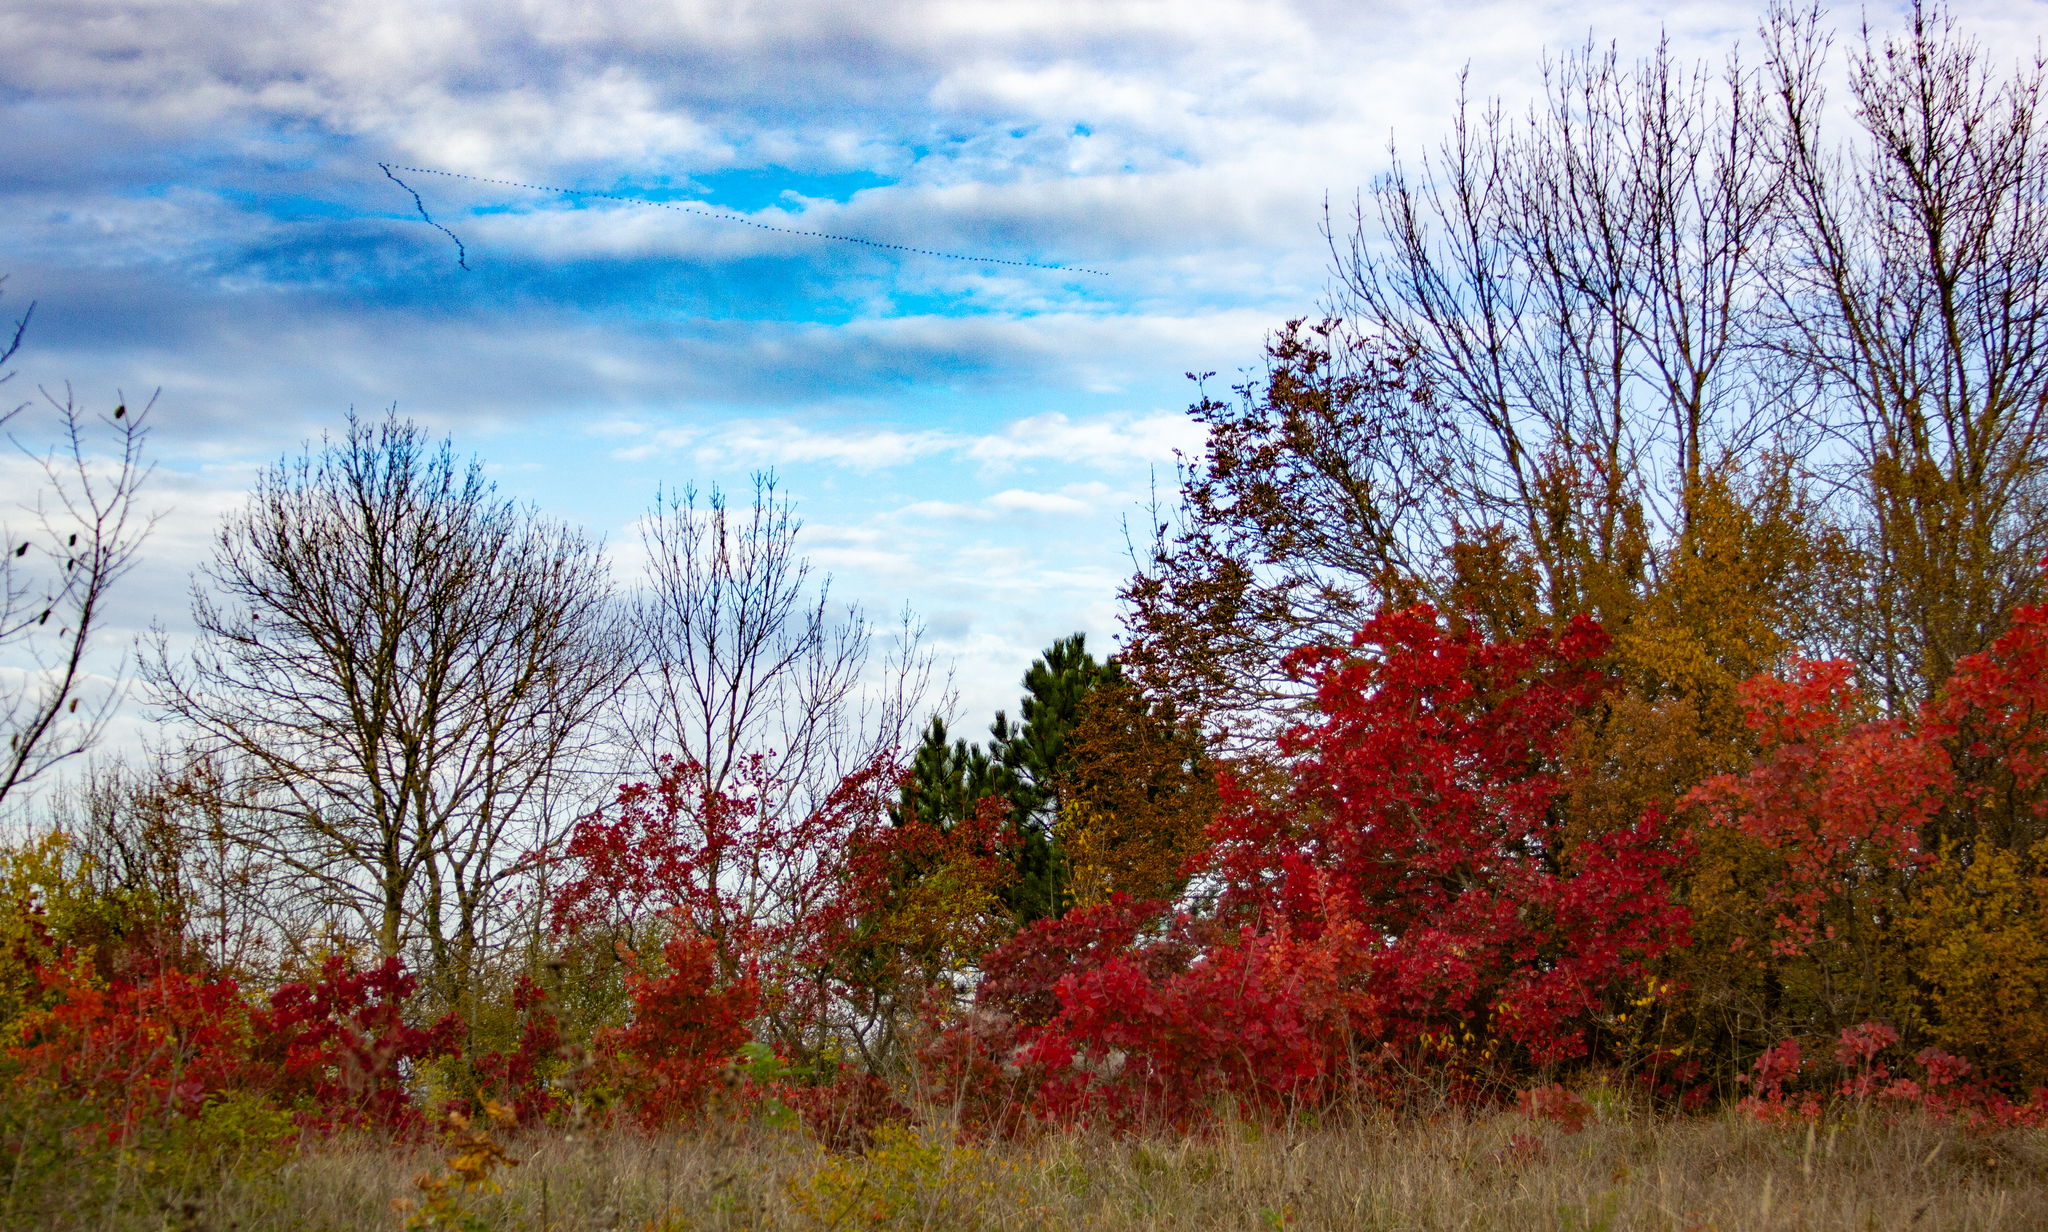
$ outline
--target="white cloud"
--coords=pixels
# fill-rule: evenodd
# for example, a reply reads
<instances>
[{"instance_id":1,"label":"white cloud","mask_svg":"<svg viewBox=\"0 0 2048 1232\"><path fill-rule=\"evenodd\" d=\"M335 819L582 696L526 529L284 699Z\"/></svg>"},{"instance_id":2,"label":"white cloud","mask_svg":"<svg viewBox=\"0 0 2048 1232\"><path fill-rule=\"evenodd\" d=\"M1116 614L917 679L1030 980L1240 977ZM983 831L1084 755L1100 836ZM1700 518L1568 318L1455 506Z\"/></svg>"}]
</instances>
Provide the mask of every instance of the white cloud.
<instances>
[{"instance_id":1,"label":"white cloud","mask_svg":"<svg viewBox=\"0 0 2048 1232\"><path fill-rule=\"evenodd\" d=\"M0 238L12 267L8 304L41 301L17 388L72 379L92 395L165 389L159 443L178 466L158 487L176 503L122 609L134 627L182 611L186 578L254 467L337 423L347 407L415 414L506 465L507 482L601 528L629 528L654 485L774 466L806 469L817 544L847 592L943 613L974 705L1014 695L1016 671L1054 635L1114 630L1122 545L1114 526L1146 471L1200 445L1179 373L1256 368L1265 331L1315 307L1329 273L1321 222L1382 168L1390 133L1411 158L1440 138L1464 66L1476 97L1501 94L1513 112L1540 84L1540 52L1614 37L1628 57L1669 27L1678 56L1715 58L1754 28L1761 0L1655 5L1509 0L1032 0L813 0L655 4L618 0L0 0L1 157ZM436 177L413 177L430 209L468 245L472 274L375 167L379 159L530 183L609 188L727 184L735 210L755 219L923 248L1100 268L1108 279L884 253L689 215ZM1957 14L1995 49L2032 47L2048 24L2039 5L1963 0ZM1895 25L1900 0L1886 0L1872 19Z\"/></svg>"},{"instance_id":2,"label":"white cloud","mask_svg":"<svg viewBox=\"0 0 2048 1232\"><path fill-rule=\"evenodd\" d=\"M1069 514L1085 514L1093 511L1089 503L1067 495L1018 489L1009 489L986 497L987 504L996 509L1006 511L1056 515Z\"/></svg>"},{"instance_id":3,"label":"white cloud","mask_svg":"<svg viewBox=\"0 0 2048 1232\"><path fill-rule=\"evenodd\" d=\"M936 431L901 431L887 428L814 430L780 421L748 421L726 425L697 448L698 458L711 465L741 463L760 466L799 463L825 463L864 471L902 465L946 449L952 441L948 434Z\"/></svg>"},{"instance_id":4,"label":"white cloud","mask_svg":"<svg viewBox=\"0 0 2048 1232\"><path fill-rule=\"evenodd\" d=\"M1120 467L1172 461L1175 451L1198 451L1204 438L1202 430L1184 414L1160 412L1098 416L1076 420L1055 411L1017 421L1000 432L977 439L964 452L992 470L1002 470L1028 460L1055 459L1093 467Z\"/></svg>"},{"instance_id":5,"label":"white cloud","mask_svg":"<svg viewBox=\"0 0 2048 1232\"><path fill-rule=\"evenodd\" d=\"M988 521L996 515L990 510L976 505L943 501L917 501L896 510L897 516L922 519L947 520Z\"/></svg>"},{"instance_id":6,"label":"white cloud","mask_svg":"<svg viewBox=\"0 0 2048 1232\"><path fill-rule=\"evenodd\" d=\"M976 462L984 475L1002 474L1027 463L1051 461L1067 467L1126 470L1172 461L1176 452L1200 449L1204 431L1182 413L1157 411L1141 413L1115 412L1079 417L1053 412L1018 419L991 433L971 434L941 430L908 430L884 426L814 427L787 420L736 420L707 429L664 430L610 452L620 460L642 460L686 451L708 467L822 464L866 472L905 466L945 455ZM1054 510L1092 509L1109 490L1098 481L1070 486L1032 506L1033 494L1018 492L1000 508ZM593 434L647 436L645 428L607 425ZM951 507L926 502L905 508L933 517Z\"/></svg>"}]
</instances>

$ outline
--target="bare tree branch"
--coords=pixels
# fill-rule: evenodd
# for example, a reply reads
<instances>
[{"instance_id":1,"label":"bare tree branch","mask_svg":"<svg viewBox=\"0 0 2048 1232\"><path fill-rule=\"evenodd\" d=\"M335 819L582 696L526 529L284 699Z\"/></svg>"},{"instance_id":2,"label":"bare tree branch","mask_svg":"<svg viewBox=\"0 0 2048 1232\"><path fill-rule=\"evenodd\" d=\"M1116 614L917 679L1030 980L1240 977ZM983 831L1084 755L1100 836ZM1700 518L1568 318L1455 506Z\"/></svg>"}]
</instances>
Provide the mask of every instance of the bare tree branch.
<instances>
[{"instance_id":1,"label":"bare tree branch","mask_svg":"<svg viewBox=\"0 0 2048 1232\"><path fill-rule=\"evenodd\" d=\"M154 469L143 460L152 403L133 413L123 404L97 420L114 445L104 460L90 447L91 423L66 388L64 400L43 395L57 415L61 444L40 454L10 435L10 441L36 462L45 478L32 503L17 504L27 527L0 526L0 650L16 667L0 684L0 726L9 738L0 769L0 801L32 784L55 767L86 752L100 738L126 690L120 666L103 684L93 685L87 660L112 588L130 570L156 519L139 508L139 491ZM18 410L0 418L0 424L14 420Z\"/></svg>"},{"instance_id":2,"label":"bare tree branch","mask_svg":"<svg viewBox=\"0 0 2048 1232\"><path fill-rule=\"evenodd\" d=\"M693 487L660 498L641 528L652 577L634 613L636 640L647 654L629 734L639 772L653 773L664 755L704 765L709 790L722 790L745 756L767 757L770 779L791 797L771 805L807 809L826 799L845 775L900 745L933 686L934 659L922 645L922 630L906 612L881 663L874 659L879 632L857 606L832 604L829 578L815 579L796 542L802 525L789 499L778 497L773 475L756 475L751 506L736 512L715 487L701 504Z\"/></svg>"}]
</instances>

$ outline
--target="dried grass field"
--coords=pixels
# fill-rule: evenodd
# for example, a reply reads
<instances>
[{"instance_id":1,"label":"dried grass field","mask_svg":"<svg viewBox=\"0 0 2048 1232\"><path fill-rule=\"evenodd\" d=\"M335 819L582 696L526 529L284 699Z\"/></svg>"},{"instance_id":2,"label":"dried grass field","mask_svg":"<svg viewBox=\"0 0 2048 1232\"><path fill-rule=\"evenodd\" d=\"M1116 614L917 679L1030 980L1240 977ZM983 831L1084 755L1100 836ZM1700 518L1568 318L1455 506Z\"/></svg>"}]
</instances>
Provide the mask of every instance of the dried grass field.
<instances>
[{"instance_id":1,"label":"dried grass field","mask_svg":"<svg viewBox=\"0 0 2048 1232\"><path fill-rule=\"evenodd\" d=\"M444 1167L443 1149L331 1143L185 1199L141 1198L162 1189L123 1182L120 1160L74 1192L48 1191L37 1209L13 1212L9 1226L261 1231L425 1227L575 1232L587 1229L1107 1229L1639 1229L1675 1232L2026 1230L2048 1227L2048 1131L1977 1133L1923 1121L1763 1125L1738 1114L1682 1119L1606 1116L1574 1134L1504 1113L1281 1130L1243 1126L1198 1137L1120 1138L1067 1133L977 1148L925 1131L887 1131L862 1155L830 1156L798 1134L758 1126L647 1136L615 1131L499 1135L516 1166L496 1169L494 1182L425 1219L416 1178Z\"/></svg>"}]
</instances>

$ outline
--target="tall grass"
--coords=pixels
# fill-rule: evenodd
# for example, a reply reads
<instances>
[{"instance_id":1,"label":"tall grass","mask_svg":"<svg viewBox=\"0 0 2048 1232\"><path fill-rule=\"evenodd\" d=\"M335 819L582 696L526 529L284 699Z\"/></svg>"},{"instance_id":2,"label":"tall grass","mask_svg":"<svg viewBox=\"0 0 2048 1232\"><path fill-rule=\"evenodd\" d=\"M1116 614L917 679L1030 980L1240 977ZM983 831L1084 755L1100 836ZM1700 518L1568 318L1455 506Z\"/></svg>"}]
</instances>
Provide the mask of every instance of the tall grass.
<instances>
[{"instance_id":1,"label":"tall grass","mask_svg":"<svg viewBox=\"0 0 2048 1232\"><path fill-rule=\"evenodd\" d=\"M2048 1131L1974 1133L1918 1120L1767 1127L1742 1117L1598 1119L1577 1135L1496 1113L1279 1130L1239 1127L1204 1136L1119 1139L1074 1132L976 1148L919 1130L883 1136L865 1156L831 1157L798 1134L760 1126L700 1129L681 1134L549 1131L503 1137L519 1165L497 1173L503 1191L470 1199L469 1227L556 1232L590 1229L1065 1229L1651 1229L1689 1232L1810 1229L2011 1232L2048 1227ZM276 1170L166 1197L139 1173L126 1185L81 1187L74 1205L57 1189L13 1226L127 1229L300 1230L402 1228L393 1200L419 1197L414 1178L440 1164L434 1148L331 1142L306 1147Z\"/></svg>"}]
</instances>

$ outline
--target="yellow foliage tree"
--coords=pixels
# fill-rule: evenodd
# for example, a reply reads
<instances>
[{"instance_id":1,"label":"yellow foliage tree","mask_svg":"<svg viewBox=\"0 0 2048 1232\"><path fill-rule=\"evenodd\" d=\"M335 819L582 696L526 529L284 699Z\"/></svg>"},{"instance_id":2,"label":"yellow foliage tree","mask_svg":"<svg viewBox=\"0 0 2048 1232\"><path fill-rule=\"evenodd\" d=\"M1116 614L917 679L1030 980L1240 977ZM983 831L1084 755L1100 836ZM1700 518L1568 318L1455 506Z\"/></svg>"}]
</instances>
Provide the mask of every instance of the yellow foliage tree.
<instances>
[{"instance_id":1,"label":"yellow foliage tree","mask_svg":"<svg viewBox=\"0 0 2048 1232\"><path fill-rule=\"evenodd\" d=\"M1916 979L1911 1003L1900 1008L1940 1047L1975 1061L1981 1068L2015 1076L2026 1088L2048 1082L2048 875L2041 871L2048 860L2048 840L2031 849L2033 872L2024 868L2020 854L1979 843L1966 862L1958 845L1947 845L1934 865L1922 871L1902 923Z\"/></svg>"},{"instance_id":2,"label":"yellow foliage tree","mask_svg":"<svg viewBox=\"0 0 2048 1232\"><path fill-rule=\"evenodd\" d=\"M1097 684L1084 703L1081 719L1069 739L1069 791L1056 836L1069 867L1069 894L1074 905L1093 905L1121 892L1135 899L1172 898L1185 885L1184 864L1199 848L1217 805L1216 777L1198 731L1177 719L1170 706L1152 699L1129 681L1113 680Z\"/></svg>"},{"instance_id":3,"label":"yellow foliage tree","mask_svg":"<svg viewBox=\"0 0 2048 1232\"><path fill-rule=\"evenodd\" d=\"M120 904L108 900L94 885L90 859L82 854L70 835L59 828L28 837L17 845L0 845L0 1025L39 1005L38 968L62 959L67 949L78 949L87 960L100 959L120 933L124 914Z\"/></svg>"},{"instance_id":4,"label":"yellow foliage tree","mask_svg":"<svg viewBox=\"0 0 2048 1232\"><path fill-rule=\"evenodd\" d=\"M1610 622L1616 662L1637 695L1651 701L1677 696L1691 700L1715 769L1732 769L1750 750L1735 689L1743 680L1780 667L1795 649L1810 653L1826 642L1821 596L1850 583L1858 561L1844 536L1818 513L1787 458L1765 457L1745 472L1730 459L1702 474L1683 503L1687 521L1669 549L1656 556L1653 579L1623 622Z\"/></svg>"}]
</instances>

